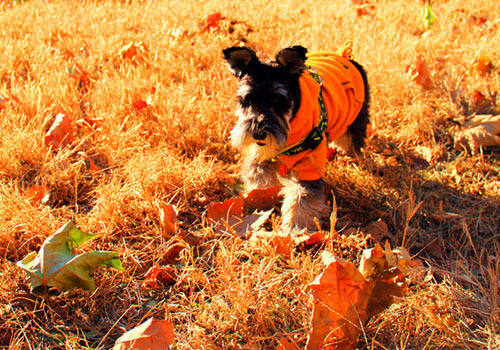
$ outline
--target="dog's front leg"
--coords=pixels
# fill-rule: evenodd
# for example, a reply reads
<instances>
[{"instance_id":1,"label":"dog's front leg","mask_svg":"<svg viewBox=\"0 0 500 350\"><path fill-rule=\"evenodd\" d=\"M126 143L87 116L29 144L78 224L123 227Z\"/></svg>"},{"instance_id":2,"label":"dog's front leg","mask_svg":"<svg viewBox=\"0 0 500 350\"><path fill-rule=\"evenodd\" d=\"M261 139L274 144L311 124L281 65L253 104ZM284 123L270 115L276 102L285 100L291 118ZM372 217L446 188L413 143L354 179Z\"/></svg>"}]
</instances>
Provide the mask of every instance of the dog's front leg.
<instances>
[{"instance_id":1,"label":"dog's front leg","mask_svg":"<svg viewBox=\"0 0 500 350\"><path fill-rule=\"evenodd\" d=\"M282 190L284 197L282 208L282 228L285 232L293 234L304 229L311 230L317 229L314 218L317 217L320 223L328 215L329 209L324 191L325 184L322 179L313 181L299 181L287 180Z\"/></svg>"},{"instance_id":2,"label":"dog's front leg","mask_svg":"<svg viewBox=\"0 0 500 350\"><path fill-rule=\"evenodd\" d=\"M267 161L259 161L255 159L250 157L246 157L243 161L242 168L242 178L244 182L246 190L249 191L259 188L266 188L280 185L277 174L277 163L269 160Z\"/></svg>"}]
</instances>

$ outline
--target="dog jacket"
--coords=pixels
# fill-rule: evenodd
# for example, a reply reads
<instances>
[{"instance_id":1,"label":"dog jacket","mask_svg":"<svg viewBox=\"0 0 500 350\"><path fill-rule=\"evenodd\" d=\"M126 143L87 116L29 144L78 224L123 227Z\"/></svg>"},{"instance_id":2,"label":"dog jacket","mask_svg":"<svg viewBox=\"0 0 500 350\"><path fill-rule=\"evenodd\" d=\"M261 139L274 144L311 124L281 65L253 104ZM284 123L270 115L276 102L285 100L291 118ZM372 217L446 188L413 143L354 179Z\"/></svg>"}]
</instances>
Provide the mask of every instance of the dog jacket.
<instances>
[{"instance_id":1,"label":"dog jacket","mask_svg":"<svg viewBox=\"0 0 500 350\"><path fill-rule=\"evenodd\" d=\"M326 129L326 136L316 148L308 149L293 155L280 155L278 159L280 163L280 173L283 175L290 172L300 180L318 180L323 176L327 160L327 142L336 140L346 132L348 127L352 124L359 113L365 99L364 83L361 73L348 59L349 54L338 54L331 52L312 52L307 54L306 66L319 75L322 83L322 95L328 119L328 125ZM290 132L287 144L285 148L298 143L305 139L308 135L319 123L321 116L321 110L318 100L320 85L307 69L299 78L301 97L300 105L295 117L290 123Z\"/></svg>"}]
</instances>

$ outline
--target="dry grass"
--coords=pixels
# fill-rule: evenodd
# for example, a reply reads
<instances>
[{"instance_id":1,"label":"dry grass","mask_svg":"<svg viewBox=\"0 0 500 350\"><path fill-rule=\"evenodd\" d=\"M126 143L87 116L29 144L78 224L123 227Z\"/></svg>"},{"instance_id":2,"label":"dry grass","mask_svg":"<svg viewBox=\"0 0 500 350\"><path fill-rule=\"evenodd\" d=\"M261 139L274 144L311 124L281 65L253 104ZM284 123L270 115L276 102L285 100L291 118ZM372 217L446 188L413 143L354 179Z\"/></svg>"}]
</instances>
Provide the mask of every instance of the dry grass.
<instances>
[{"instance_id":1,"label":"dry grass","mask_svg":"<svg viewBox=\"0 0 500 350\"><path fill-rule=\"evenodd\" d=\"M376 1L375 15L358 17L351 1L306 0L233 2L207 1L34 1L0 2L0 97L17 96L0 111L0 270L0 347L16 349L77 348L110 348L124 330L151 316L166 317L176 326L175 349L273 349L279 336L286 333L303 346L309 330L310 306L306 287L322 269L317 249L294 252L291 257L280 257L264 247L256 248L232 236L216 234L201 219L208 202L235 195L238 154L228 146L228 133L235 121L233 114L235 82L221 58L221 49L245 41L264 58L272 58L280 47L297 43L313 49L336 49L348 40L353 40L355 57L368 71L372 89L371 115L377 134L370 140L362 160L339 156L329 165L327 178L335 193L339 209L337 228L342 234L333 243L334 253L355 262L361 250L375 243L358 229L381 217L388 225L391 244L403 244L424 262L423 276L414 276L408 296L368 322L358 348L415 349L459 348L468 349L499 348L500 218L500 167L498 147L474 157L454 145L453 134L459 127L451 120L469 113L499 111L494 100L486 111L474 107L473 91L496 94L500 89L500 11L495 1L436 0L433 8L438 21L423 35L420 0ZM31 297L25 276L15 264L70 218L84 231L102 234L85 248L118 250L126 271L122 274L105 268L97 271L97 292L74 291L45 299ZM183 229L195 238L174 262L171 247L176 237L162 237L155 201L171 202L179 208ZM42 138L59 111L64 111L76 124L75 142L60 150L47 149ZM141 287L144 274L154 263L175 264L179 272L176 284L157 291ZM426 92L405 75L406 66L414 63L419 53L429 65L435 88ZM35 184L47 185L51 194L46 205L30 202L23 190ZM495 66L492 73L481 77L474 68L475 57L490 56ZM85 90L65 70L80 64L91 76ZM119 49L131 42L143 43L144 52L132 58L121 58ZM201 30L207 15L220 11L224 17L217 28ZM131 102L151 96L151 106L141 110L134 109ZM104 170L93 175L85 154Z\"/></svg>"}]
</instances>

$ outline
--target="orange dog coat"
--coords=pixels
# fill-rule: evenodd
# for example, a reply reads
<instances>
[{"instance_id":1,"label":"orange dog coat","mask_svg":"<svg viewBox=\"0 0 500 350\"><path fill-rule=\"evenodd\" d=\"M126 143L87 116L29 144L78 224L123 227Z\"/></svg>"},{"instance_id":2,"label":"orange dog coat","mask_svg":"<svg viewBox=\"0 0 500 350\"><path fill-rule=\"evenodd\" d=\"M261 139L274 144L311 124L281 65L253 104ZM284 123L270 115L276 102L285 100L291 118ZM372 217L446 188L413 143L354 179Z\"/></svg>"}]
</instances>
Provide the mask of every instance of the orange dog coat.
<instances>
[{"instance_id":1,"label":"orange dog coat","mask_svg":"<svg viewBox=\"0 0 500 350\"><path fill-rule=\"evenodd\" d=\"M322 94L328 118L328 126L326 130L326 134L319 146L314 149L309 149L294 155L282 155L278 157L282 174L290 172L300 180L318 180L323 176L327 160L327 140L334 141L344 134L354 121L361 109L365 98L363 78L358 70L346 57L330 52L312 52L307 55L306 65L318 74L322 82ZM286 147L296 144L305 138L318 124L321 114L318 98L320 87L308 71L304 71L299 79L301 94L301 100L298 112L290 124L290 133Z\"/></svg>"}]
</instances>

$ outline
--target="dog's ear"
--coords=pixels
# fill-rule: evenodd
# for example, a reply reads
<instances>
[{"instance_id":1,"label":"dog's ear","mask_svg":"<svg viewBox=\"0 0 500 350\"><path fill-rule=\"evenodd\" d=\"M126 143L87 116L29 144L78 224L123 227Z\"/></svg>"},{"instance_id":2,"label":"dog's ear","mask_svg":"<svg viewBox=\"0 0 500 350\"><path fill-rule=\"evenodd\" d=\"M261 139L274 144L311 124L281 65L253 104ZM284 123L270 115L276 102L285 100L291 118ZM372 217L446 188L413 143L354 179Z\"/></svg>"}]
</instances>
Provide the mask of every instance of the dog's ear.
<instances>
[{"instance_id":1,"label":"dog's ear","mask_svg":"<svg viewBox=\"0 0 500 350\"><path fill-rule=\"evenodd\" d=\"M230 47L223 50L223 55L229 66L232 72L236 77L241 78L245 75L249 73L253 65L259 62L257 57L254 51L246 47Z\"/></svg>"},{"instance_id":2,"label":"dog's ear","mask_svg":"<svg viewBox=\"0 0 500 350\"><path fill-rule=\"evenodd\" d=\"M295 74L300 74L305 67L307 49L301 46L294 46L285 48L278 52L276 56L276 62L280 65L286 68L290 73Z\"/></svg>"}]
</instances>

